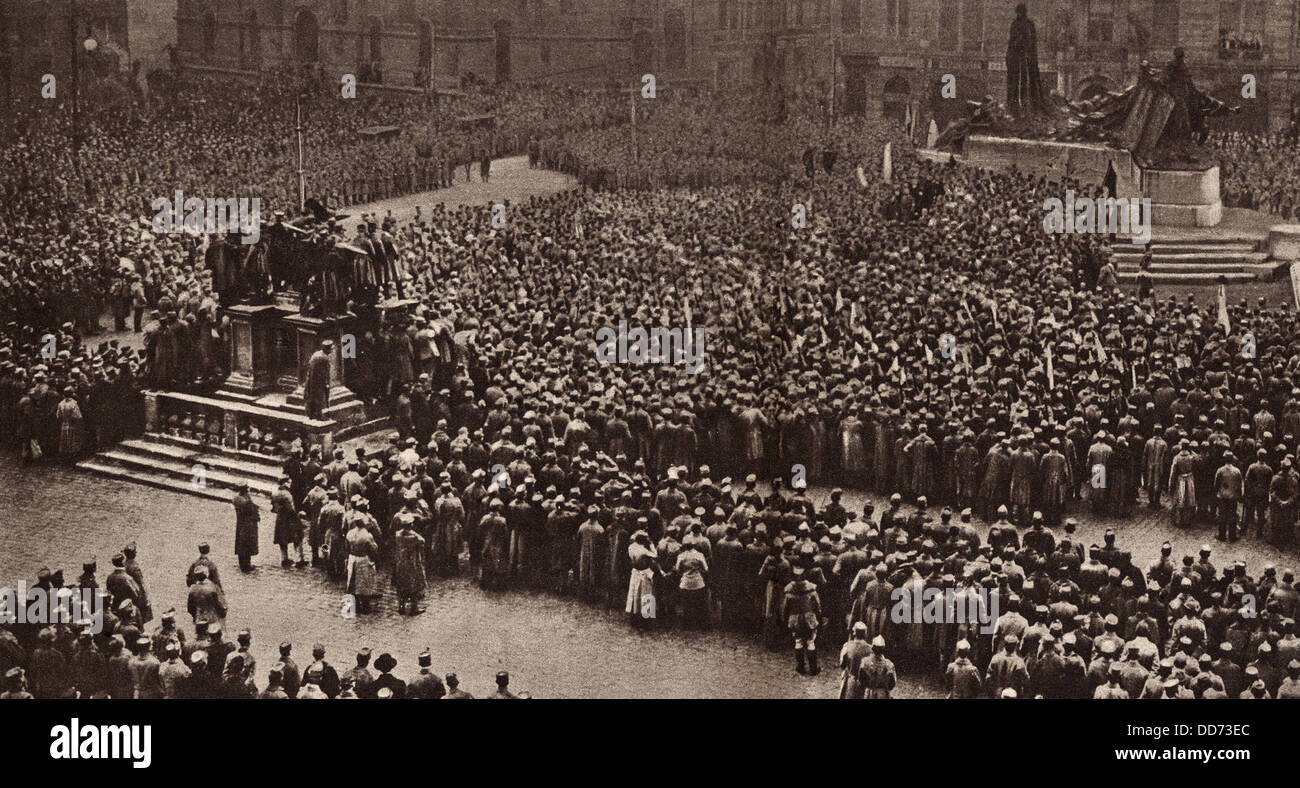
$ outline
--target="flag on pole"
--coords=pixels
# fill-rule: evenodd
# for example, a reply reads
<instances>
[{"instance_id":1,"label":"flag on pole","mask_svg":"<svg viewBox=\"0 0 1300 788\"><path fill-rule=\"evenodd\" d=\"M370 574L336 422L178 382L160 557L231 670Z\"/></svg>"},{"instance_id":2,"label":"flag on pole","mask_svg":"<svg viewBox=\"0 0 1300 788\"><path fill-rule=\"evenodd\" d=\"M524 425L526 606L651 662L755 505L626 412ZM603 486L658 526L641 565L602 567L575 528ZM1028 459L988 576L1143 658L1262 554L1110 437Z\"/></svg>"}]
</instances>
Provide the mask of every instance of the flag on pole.
<instances>
[{"instance_id":1,"label":"flag on pole","mask_svg":"<svg viewBox=\"0 0 1300 788\"><path fill-rule=\"evenodd\" d=\"M843 300L841 290L840 288L837 288L835 296L835 309L836 313L842 312L843 304Z\"/></svg>"},{"instance_id":2,"label":"flag on pole","mask_svg":"<svg viewBox=\"0 0 1300 788\"><path fill-rule=\"evenodd\" d=\"M1095 347L1097 354L1099 363L1103 364L1107 363L1108 358L1101 341L1099 334L1094 332Z\"/></svg>"},{"instance_id":3,"label":"flag on pole","mask_svg":"<svg viewBox=\"0 0 1300 788\"><path fill-rule=\"evenodd\" d=\"M850 323L850 327L856 325L857 314L856 305L856 301L850 303L850 315L849 319Z\"/></svg>"},{"instance_id":4,"label":"flag on pole","mask_svg":"<svg viewBox=\"0 0 1300 788\"><path fill-rule=\"evenodd\" d=\"M892 142L887 142L884 148L882 167L882 180L887 183L892 182L893 165L892 164Z\"/></svg>"},{"instance_id":5,"label":"flag on pole","mask_svg":"<svg viewBox=\"0 0 1300 788\"><path fill-rule=\"evenodd\" d=\"M1053 346L1049 344L1046 348L1046 373L1049 389L1055 389L1053 354Z\"/></svg>"},{"instance_id":6,"label":"flag on pole","mask_svg":"<svg viewBox=\"0 0 1300 788\"><path fill-rule=\"evenodd\" d=\"M1231 333L1230 323L1227 306L1226 285L1220 284L1217 289L1217 299L1218 307L1217 324L1222 326L1225 335Z\"/></svg>"},{"instance_id":7,"label":"flag on pole","mask_svg":"<svg viewBox=\"0 0 1300 788\"><path fill-rule=\"evenodd\" d=\"M930 347L928 345L925 347L926 361L928 365L933 365L934 361L934 356Z\"/></svg>"}]
</instances>

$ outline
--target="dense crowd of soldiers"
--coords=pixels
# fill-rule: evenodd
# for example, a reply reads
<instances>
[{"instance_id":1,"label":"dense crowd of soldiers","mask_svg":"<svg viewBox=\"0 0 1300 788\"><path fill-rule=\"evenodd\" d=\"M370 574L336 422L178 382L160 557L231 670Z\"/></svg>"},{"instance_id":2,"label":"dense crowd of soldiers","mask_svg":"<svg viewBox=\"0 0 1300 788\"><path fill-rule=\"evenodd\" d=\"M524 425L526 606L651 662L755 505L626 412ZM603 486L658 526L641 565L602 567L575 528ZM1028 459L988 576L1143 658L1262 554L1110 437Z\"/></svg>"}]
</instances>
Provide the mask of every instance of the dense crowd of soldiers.
<instances>
[{"instance_id":1,"label":"dense crowd of soldiers","mask_svg":"<svg viewBox=\"0 0 1300 788\"><path fill-rule=\"evenodd\" d=\"M1238 519L1281 546L1292 542L1296 524L1300 333L1288 304L1217 304L1127 293L1085 269L1099 254L1100 239L1042 233L1044 198L1089 187L925 162L890 125L850 118L826 128L805 112L774 122L737 100L666 103L637 127L560 131L538 142L539 161L558 150L587 172L616 173L615 182L513 205L504 229L481 207L441 210L392 231L397 279L418 303L409 321L365 336L346 378L369 400L388 399L397 434L378 455L295 453L274 506L277 545L325 563L364 608L384 591L379 572L390 570L401 610L415 612L429 578L469 569L485 588L529 585L621 607L639 627L656 621L746 628L774 647L794 645L797 667L816 674L821 653L847 639L845 694L889 692L889 653L924 670L956 664L953 695L987 691L1064 696L1096 693L1100 683L1075 684L1074 665L1099 661L1111 695L1108 642L1137 643L1137 662L1168 691L1288 694L1294 603L1287 572L1253 579L1235 565L1222 577L1186 558L1182 572L1168 556L1142 567L1111 543L1086 552L1070 535L1072 513L1128 518L1140 501L1157 508L1167 495L1177 528L1214 520L1224 541L1240 538ZM679 364L602 363L594 351L596 331L620 322L704 329L703 369L692 375ZM879 613L892 589L920 587L998 600L1001 619L995 635L918 622L897 629ZM898 495L887 512L846 512L807 499L814 484ZM811 139L847 166L799 167ZM1219 659L1264 676L1239 688ZM886 141L900 145L885 178L876 163ZM1018 673L1013 657L1025 660L1024 683L990 678Z\"/></svg>"}]
</instances>

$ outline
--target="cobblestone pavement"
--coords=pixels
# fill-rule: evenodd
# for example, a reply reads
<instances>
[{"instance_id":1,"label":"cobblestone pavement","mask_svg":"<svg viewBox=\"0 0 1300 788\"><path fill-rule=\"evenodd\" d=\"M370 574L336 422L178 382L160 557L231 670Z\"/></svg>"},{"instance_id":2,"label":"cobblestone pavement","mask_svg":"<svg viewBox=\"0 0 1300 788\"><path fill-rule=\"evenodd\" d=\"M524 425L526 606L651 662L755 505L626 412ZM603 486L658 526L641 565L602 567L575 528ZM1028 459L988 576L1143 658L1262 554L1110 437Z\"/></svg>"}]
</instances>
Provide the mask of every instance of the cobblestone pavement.
<instances>
[{"instance_id":1,"label":"cobblestone pavement","mask_svg":"<svg viewBox=\"0 0 1300 788\"><path fill-rule=\"evenodd\" d=\"M486 205L500 201L526 202L529 197L548 195L577 186L576 178L554 171L528 168L527 156L514 156L494 160L488 184L481 181L477 164L473 165L471 181L464 181L464 167L458 168L451 188L406 196L338 209L354 217L369 213L385 216L389 210L400 224L414 218L416 205L422 206L426 218L432 207L443 202L449 210L465 205Z\"/></svg>"},{"instance_id":2,"label":"cobblestone pavement","mask_svg":"<svg viewBox=\"0 0 1300 788\"><path fill-rule=\"evenodd\" d=\"M38 567L62 568L70 582L86 558L97 556L102 580L110 565L109 558L129 541L136 541L156 615L174 605L187 628L184 576L200 541L209 541L219 566L231 610L225 629L232 634L245 625L253 631L254 653L265 670L281 641L293 642L295 660L305 666L314 641L326 645L331 663L346 670L360 646L393 653L399 663L395 673L405 679L416 673L415 654L429 647L437 672L458 672L464 689L480 696L491 691L496 670L511 671L512 687L543 697L835 697L839 677L831 654L823 654L823 674L815 679L796 675L789 651L769 652L755 638L735 633L632 630L621 614L553 595L520 591L484 593L462 578L434 582L425 600L427 611L414 619L396 614L391 591L373 614L350 619L342 617L342 589L315 569L282 569L271 536L271 517L264 511L258 567L248 575L240 574L233 553L233 512L228 504L104 478L61 466L24 467L11 454L0 456L0 487L7 492L0 504L0 587L33 581ZM1210 543L1216 565L1243 558L1255 574L1266 561L1284 567L1298 564L1297 557L1251 538L1229 545L1215 542L1209 524L1179 531L1171 526L1168 512L1138 508L1131 520L1107 520L1076 512L1084 544L1099 542L1106 527L1116 527L1119 544L1144 565L1168 538L1176 559ZM482 204L501 199L519 200L572 187L572 178L528 167L522 156L495 162L492 183L459 184L451 189L350 208L349 213L392 211L400 219L413 216L415 204ZM936 677L903 673L896 696L909 697L942 694ZM843 503L858 512L867 499L883 509L881 497L849 491ZM138 343L138 334L97 335L92 342L116 338ZM811 498L820 508L828 498L826 488L812 488Z\"/></svg>"},{"instance_id":3,"label":"cobblestone pavement","mask_svg":"<svg viewBox=\"0 0 1300 788\"><path fill-rule=\"evenodd\" d=\"M365 646L395 654L401 678L416 673L414 655L428 646L438 672L456 671L468 692L487 694L497 669L511 670L512 685L541 697L834 697L838 672L828 665L819 678L797 676L788 651L767 652L755 638L727 632L633 631L618 612L586 605L569 598L523 591L484 593L461 578L434 582L425 601L428 611L414 619L396 614L391 591L375 613L348 620L341 615L341 589L316 569L281 569L276 548L270 542L270 517L265 512L257 569L248 575L239 573L233 554L233 511L225 504L99 477L60 466L24 467L9 455L0 458L0 484L8 493L0 510L0 583L11 586L21 579L32 582L38 567L63 568L66 578L75 578L84 559L97 556L103 578L111 556L129 541L136 541L156 614L175 604L186 626L184 575L200 541L210 541L232 609L226 624L229 634L247 625L254 634L254 652L265 666L275 655L276 643L291 641L300 665L308 658L312 642L323 642L335 667L349 667L356 649ZM1120 545L1144 563L1166 538L1174 544L1176 558L1209 541L1217 564L1241 557L1256 571L1268 560L1288 567L1296 558L1249 538L1228 546L1214 541L1208 525L1180 532L1170 527L1167 514L1143 511L1123 523L1080 515L1080 534L1087 543L1099 539L1106 526L1117 527ZM898 693L902 697L932 695L940 691L935 677L903 674ZM848 504L858 509L869 496L848 492ZM828 491L815 487L811 495L820 505Z\"/></svg>"}]
</instances>

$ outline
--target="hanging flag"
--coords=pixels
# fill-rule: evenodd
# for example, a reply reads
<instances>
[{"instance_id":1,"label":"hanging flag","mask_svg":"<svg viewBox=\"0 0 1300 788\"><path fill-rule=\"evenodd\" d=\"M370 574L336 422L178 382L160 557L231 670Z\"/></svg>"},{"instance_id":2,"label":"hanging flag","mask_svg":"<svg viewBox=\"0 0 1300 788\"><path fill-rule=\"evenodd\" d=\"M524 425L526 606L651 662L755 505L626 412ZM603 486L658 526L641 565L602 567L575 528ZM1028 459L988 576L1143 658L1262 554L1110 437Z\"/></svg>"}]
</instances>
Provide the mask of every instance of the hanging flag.
<instances>
[{"instance_id":1,"label":"hanging flag","mask_svg":"<svg viewBox=\"0 0 1300 788\"><path fill-rule=\"evenodd\" d=\"M856 301L850 303L850 315L849 319L851 327L856 325L857 315L856 305Z\"/></svg>"},{"instance_id":2,"label":"hanging flag","mask_svg":"<svg viewBox=\"0 0 1300 788\"><path fill-rule=\"evenodd\" d=\"M865 171L861 165L859 165L856 170L857 179L862 187L865 188L869 188L869 183L865 175Z\"/></svg>"},{"instance_id":3,"label":"hanging flag","mask_svg":"<svg viewBox=\"0 0 1300 788\"><path fill-rule=\"evenodd\" d=\"M1094 332L1095 350L1096 348L1098 363L1103 364L1107 363L1108 357L1101 342L1099 334Z\"/></svg>"},{"instance_id":4,"label":"hanging flag","mask_svg":"<svg viewBox=\"0 0 1300 788\"><path fill-rule=\"evenodd\" d=\"M836 313L842 312L843 304L843 300L841 290L840 288L837 288L835 296L835 309Z\"/></svg>"},{"instance_id":5,"label":"hanging flag","mask_svg":"<svg viewBox=\"0 0 1300 788\"><path fill-rule=\"evenodd\" d=\"M1300 310L1300 262L1293 262L1290 266L1289 270L1293 293L1297 309Z\"/></svg>"},{"instance_id":6,"label":"hanging flag","mask_svg":"<svg viewBox=\"0 0 1300 788\"><path fill-rule=\"evenodd\" d=\"M882 167L882 180L887 183L891 183L893 170L892 159L892 141L885 145L884 149Z\"/></svg>"},{"instance_id":7,"label":"hanging flag","mask_svg":"<svg viewBox=\"0 0 1300 788\"><path fill-rule=\"evenodd\" d=\"M1220 284L1217 289L1218 314L1217 323L1223 328L1225 335L1231 333L1227 304L1226 289L1226 285Z\"/></svg>"},{"instance_id":8,"label":"hanging flag","mask_svg":"<svg viewBox=\"0 0 1300 788\"><path fill-rule=\"evenodd\" d=\"M1055 389L1053 354L1053 345L1046 345L1046 373L1049 389Z\"/></svg>"}]
</instances>

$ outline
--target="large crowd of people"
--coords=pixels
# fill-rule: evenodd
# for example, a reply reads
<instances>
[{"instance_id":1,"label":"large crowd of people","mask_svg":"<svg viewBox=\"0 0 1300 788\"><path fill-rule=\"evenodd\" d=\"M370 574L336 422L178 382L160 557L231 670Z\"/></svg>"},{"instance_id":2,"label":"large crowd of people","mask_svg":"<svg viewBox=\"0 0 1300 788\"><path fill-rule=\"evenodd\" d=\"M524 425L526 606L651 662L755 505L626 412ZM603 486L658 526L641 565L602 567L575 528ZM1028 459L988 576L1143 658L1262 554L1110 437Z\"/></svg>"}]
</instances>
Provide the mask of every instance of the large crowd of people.
<instances>
[{"instance_id":1,"label":"large crowd of people","mask_svg":"<svg viewBox=\"0 0 1300 788\"><path fill-rule=\"evenodd\" d=\"M915 156L900 129L878 121L845 118L828 125L807 107L764 116L751 98L668 99L623 124L607 106L574 128L521 128L519 139L535 139L540 164L571 170L588 187L512 206L506 229L484 208L437 209L392 233L402 253L398 276L419 302L410 320L366 337L346 378L366 399L389 409L396 432L379 454L295 447L272 506L282 563L313 561L340 581L365 613L391 582L400 611L416 613L429 581L466 571L487 591L514 586L545 589L622 609L636 626L720 626L751 632L773 648L792 648L800 672L818 673L829 651L844 670L844 697L887 696L895 682L892 658L913 671L945 671L954 697L1292 697L1300 692L1295 579L1287 569L1214 566L1208 544L1197 556L1135 556L1124 549L1123 524L1138 506L1169 507L1171 528L1215 524L1219 540L1266 539L1283 548L1294 544L1300 476L1293 467L1300 434L1300 343L1289 303L1207 304L1127 293L1099 274L1106 256L1097 238L1043 233L1043 199L1093 187L931 163ZM653 349L642 361L601 359L598 334L623 322L633 329L704 329L698 371ZM891 620L894 590L940 589L998 612L996 627ZM812 502L809 487L863 489L892 499L884 512ZM166 270L195 281L175 293L203 311L205 278L181 239ZM258 505L244 493L235 500L243 562L257 551ZM1086 548L1074 533L1073 515L1118 518L1114 536ZM22 418L25 381L35 378L14 344L10 408ZM1225 175L1225 196L1233 183L1256 182L1247 170ZM890 177L882 176L881 149L894 142Z\"/></svg>"}]
</instances>

